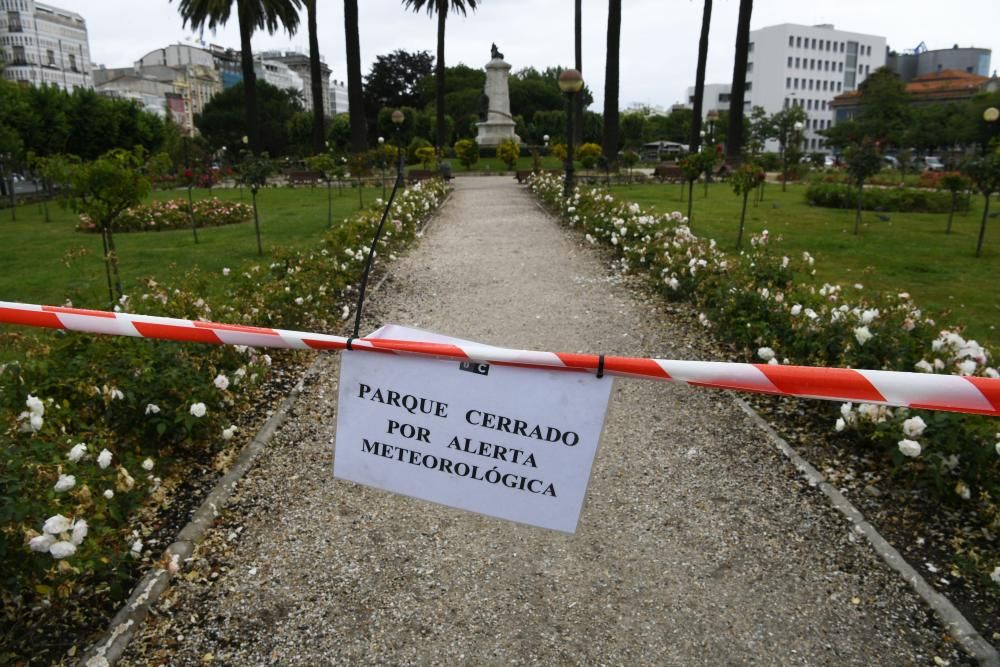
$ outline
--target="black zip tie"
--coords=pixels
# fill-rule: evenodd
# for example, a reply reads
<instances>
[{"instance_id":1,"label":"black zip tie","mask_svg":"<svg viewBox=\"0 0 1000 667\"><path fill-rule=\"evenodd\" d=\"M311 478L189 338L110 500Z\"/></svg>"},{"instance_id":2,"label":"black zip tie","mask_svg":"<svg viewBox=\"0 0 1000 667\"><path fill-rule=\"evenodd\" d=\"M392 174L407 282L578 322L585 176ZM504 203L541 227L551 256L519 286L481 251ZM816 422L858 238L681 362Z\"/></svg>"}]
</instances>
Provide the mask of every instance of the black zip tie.
<instances>
[{"instance_id":1,"label":"black zip tie","mask_svg":"<svg viewBox=\"0 0 1000 667\"><path fill-rule=\"evenodd\" d=\"M597 378L599 379L603 378L604 374L605 354L600 354L598 360L597 374Z\"/></svg>"},{"instance_id":2,"label":"black zip tie","mask_svg":"<svg viewBox=\"0 0 1000 667\"><path fill-rule=\"evenodd\" d=\"M347 338L346 343L346 349L350 351L352 351L353 350L352 343L353 340L356 340L356 337L352 336Z\"/></svg>"}]
</instances>

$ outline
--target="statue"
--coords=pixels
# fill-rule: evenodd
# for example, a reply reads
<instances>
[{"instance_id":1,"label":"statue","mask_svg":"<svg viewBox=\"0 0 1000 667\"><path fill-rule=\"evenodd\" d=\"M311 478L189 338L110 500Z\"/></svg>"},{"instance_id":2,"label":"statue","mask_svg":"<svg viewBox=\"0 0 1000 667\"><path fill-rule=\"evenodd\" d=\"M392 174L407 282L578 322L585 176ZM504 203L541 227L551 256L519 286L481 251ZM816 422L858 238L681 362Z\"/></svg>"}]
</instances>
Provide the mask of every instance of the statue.
<instances>
[{"instance_id":1,"label":"statue","mask_svg":"<svg viewBox=\"0 0 1000 667\"><path fill-rule=\"evenodd\" d=\"M504 54L499 51L496 44L492 42L491 51L491 58L495 59L504 60Z\"/></svg>"},{"instance_id":2,"label":"statue","mask_svg":"<svg viewBox=\"0 0 1000 667\"><path fill-rule=\"evenodd\" d=\"M488 119L489 105L489 96L484 92L479 96L478 110L478 114L480 121L484 122Z\"/></svg>"}]
</instances>

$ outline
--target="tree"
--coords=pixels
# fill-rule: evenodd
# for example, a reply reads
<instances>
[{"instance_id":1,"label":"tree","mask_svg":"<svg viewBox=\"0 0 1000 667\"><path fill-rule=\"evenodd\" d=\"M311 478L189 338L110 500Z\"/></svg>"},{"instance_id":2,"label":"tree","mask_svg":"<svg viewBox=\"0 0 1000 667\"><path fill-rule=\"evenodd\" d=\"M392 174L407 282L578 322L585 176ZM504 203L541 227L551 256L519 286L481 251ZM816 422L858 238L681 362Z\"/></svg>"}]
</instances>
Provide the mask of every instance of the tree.
<instances>
[{"instance_id":1,"label":"tree","mask_svg":"<svg viewBox=\"0 0 1000 667\"><path fill-rule=\"evenodd\" d=\"M404 50L396 50L390 54L377 56L365 80L364 98L365 102L366 120L370 128L374 129L375 122L381 109L406 107L421 108L425 106L425 96L424 83L431 74L433 67L433 58L428 51L409 52Z\"/></svg>"},{"instance_id":2,"label":"tree","mask_svg":"<svg viewBox=\"0 0 1000 667\"><path fill-rule=\"evenodd\" d=\"M774 124L772 118L767 113L763 107L758 106L754 106L751 110L749 122L749 129L745 146L746 150L751 157L755 157L763 151L766 141L776 135Z\"/></svg>"},{"instance_id":3,"label":"tree","mask_svg":"<svg viewBox=\"0 0 1000 667\"><path fill-rule=\"evenodd\" d=\"M797 155L799 143L802 139L800 130L796 129L796 125L804 123L807 117L805 110L798 106L791 106L772 115L770 122L772 137L778 139L780 152L782 157L782 191L786 190L789 157Z\"/></svg>"},{"instance_id":4,"label":"tree","mask_svg":"<svg viewBox=\"0 0 1000 667\"><path fill-rule=\"evenodd\" d=\"M647 117L644 129L644 142L666 140L681 143L688 142L693 118L691 109L678 109L671 110L669 116L655 115Z\"/></svg>"},{"instance_id":5,"label":"tree","mask_svg":"<svg viewBox=\"0 0 1000 667\"><path fill-rule=\"evenodd\" d=\"M637 148L643 143L643 139L646 120L644 114L632 112L621 115L621 125L622 143L627 148Z\"/></svg>"},{"instance_id":6,"label":"tree","mask_svg":"<svg viewBox=\"0 0 1000 667\"><path fill-rule=\"evenodd\" d=\"M970 181L961 174L956 172L944 173L938 182L938 187L947 190L951 193L951 197L948 217L946 229L946 234L950 234L952 228L953 216L957 203L959 194L969 189L972 185Z\"/></svg>"},{"instance_id":7,"label":"tree","mask_svg":"<svg viewBox=\"0 0 1000 667\"><path fill-rule=\"evenodd\" d=\"M976 256L980 258L984 239L986 226L989 215L990 196L1000 189L1000 153L995 152L966 162L962 167L962 173L969 178L984 197L984 209L976 247Z\"/></svg>"},{"instance_id":8,"label":"tree","mask_svg":"<svg viewBox=\"0 0 1000 667\"><path fill-rule=\"evenodd\" d=\"M312 105L312 148L314 153L321 153L325 147L325 138L324 117L325 117L320 56L317 32L317 0L302 0L307 10L307 21L309 45L309 51Z\"/></svg>"},{"instance_id":9,"label":"tree","mask_svg":"<svg viewBox=\"0 0 1000 667\"><path fill-rule=\"evenodd\" d=\"M244 151L240 166L241 179L250 189L252 197L252 205L254 213L254 225L258 251L258 255L263 255L260 231L258 210L256 197L259 189L265 186L267 178L274 170L274 166L266 151L257 156L249 151Z\"/></svg>"},{"instance_id":10,"label":"tree","mask_svg":"<svg viewBox=\"0 0 1000 667\"><path fill-rule=\"evenodd\" d=\"M735 193L742 196L742 204L738 236L735 248L740 249L744 230L745 214L749 195L764 179L764 173L761 167L751 162L745 162L732 172L731 183Z\"/></svg>"},{"instance_id":11,"label":"tree","mask_svg":"<svg viewBox=\"0 0 1000 667\"><path fill-rule=\"evenodd\" d=\"M605 158L611 166L616 163L619 146L619 77L620 61L621 5L621 0L609 0L604 103L604 129L602 146Z\"/></svg>"},{"instance_id":12,"label":"tree","mask_svg":"<svg viewBox=\"0 0 1000 667\"><path fill-rule=\"evenodd\" d=\"M895 73L887 68L883 67L874 72L859 86L861 109L858 118L863 135L877 141L882 150L891 146L900 147L912 117L912 108L908 94L903 83Z\"/></svg>"},{"instance_id":13,"label":"tree","mask_svg":"<svg viewBox=\"0 0 1000 667\"><path fill-rule=\"evenodd\" d=\"M703 112L704 85L710 23L712 10L712 0L704 0L703 15L700 35L694 94L693 111L689 144L689 151L693 154L697 152L701 143L700 135Z\"/></svg>"},{"instance_id":14,"label":"tree","mask_svg":"<svg viewBox=\"0 0 1000 667\"><path fill-rule=\"evenodd\" d=\"M255 154L260 153L261 145L256 80L251 43L253 32L266 29L269 34L273 34L282 26L291 37L299 25L299 14L300 0L177 0L185 28L189 22L193 30L204 30L205 26L214 31L218 26L227 24L234 4L236 5L241 44L241 62L247 132L250 150Z\"/></svg>"},{"instance_id":15,"label":"tree","mask_svg":"<svg viewBox=\"0 0 1000 667\"><path fill-rule=\"evenodd\" d=\"M364 93L362 85L359 32L358 27L358 7L357 0L344 0L345 32L349 113L351 137L350 147L353 152L361 152L367 150L367 127L365 111Z\"/></svg>"},{"instance_id":16,"label":"tree","mask_svg":"<svg viewBox=\"0 0 1000 667\"><path fill-rule=\"evenodd\" d=\"M437 15L437 54L435 66L436 86L436 139L435 146L439 151L443 151L446 145L445 104L445 32L447 15L451 12L460 12L463 16L467 16L467 9L476 10L479 0L403 0L403 4L416 12L426 10L429 16Z\"/></svg>"},{"instance_id":17,"label":"tree","mask_svg":"<svg viewBox=\"0 0 1000 667\"><path fill-rule=\"evenodd\" d=\"M327 186L328 202L327 228L332 227L332 181L337 178L338 162L330 153L324 152L314 156L306 158L305 162L309 169L320 173Z\"/></svg>"},{"instance_id":18,"label":"tree","mask_svg":"<svg viewBox=\"0 0 1000 667\"><path fill-rule=\"evenodd\" d=\"M863 186L866 179L880 170L881 164L881 159L874 141L867 139L857 144L849 147L845 154L848 172L858 187L857 206L854 230L856 236L859 232L863 199Z\"/></svg>"},{"instance_id":19,"label":"tree","mask_svg":"<svg viewBox=\"0 0 1000 667\"><path fill-rule=\"evenodd\" d=\"M150 182L141 172L146 152L140 148L133 152L121 149L111 151L90 162L75 162L66 165L69 188L62 190L62 201L75 211L88 217L101 231L109 297L112 304L123 295L113 231L115 221L125 210L138 204L150 189Z\"/></svg>"},{"instance_id":20,"label":"tree","mask_svg":"<svg viewBox=\"0 0 1000 667\"><path fill-rule=\"evenodd\" d=\"M753 6L753 0L740 0L735 49L735 53L729 112L729 118L726 148L726 161L737 165L740 160L743 142L744 130L744 103L748 56L750 23Z\"/></svg>"},{"instance_id":21,"label":"tree","mask_svg":"<svg viewBox=\"0 0 1000 667\"><path fill-rule=\"evenodd\" d=\"M461 164L467 168L478 162L480 157L478 143L469 139L463 139L456 142L454 146L455 153Z\"/></svg>"},{"instance_id":22,"label":"tree","mask_svg":"<svg viewBox=\"0 0 1000 667\"><path fill-rule=\"evenodd\" d=\"M242 145L242 136L249 136L248 119L243 112L245 98L244 87L246 82L240 82L216 95L203 108L202 113L195 118L195 125L210 148L218 149L223 146L234 147ZM281 90L265 81L255 81L257 92L255 97L259 105L258 128L258 140L261 150L265 150L271 155L286 155L290 147L289 124L295 114L303 110L297 97L288 90Z\"/></svg>"}]
</instances>

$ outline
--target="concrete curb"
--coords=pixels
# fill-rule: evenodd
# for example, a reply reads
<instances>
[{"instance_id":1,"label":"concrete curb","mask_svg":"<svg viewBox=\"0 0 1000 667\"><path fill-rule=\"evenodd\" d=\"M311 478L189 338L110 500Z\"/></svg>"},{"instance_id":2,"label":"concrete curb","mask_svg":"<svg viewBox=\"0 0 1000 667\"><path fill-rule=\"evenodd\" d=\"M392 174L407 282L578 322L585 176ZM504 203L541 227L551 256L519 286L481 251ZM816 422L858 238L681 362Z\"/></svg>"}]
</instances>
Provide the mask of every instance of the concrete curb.
<instances>
[{"instance_id":1,"label":"concrete curb","mask_svg":"<svg viewBox=\"0 0 1000 667\"><path fill-rule=\"evenodd\" d=\"M176 555L180 563L189 558L228 501L237 484L250 469L283 422L306 385L318 371L318 365L322 357L318 357L310 366L251 441L241 452L233 466L216 484L171 545L163 552L166 561ZM171 574L161 567L155 567L139 580L128 599L115 615L104 638L90 647L77 662L78 667L106 667L116 664L127 648L129 643L144 621L150 610L170 584ZM425 220L419 231L425 232L438 213L450 200L453 191L449 190L441 202ZM371 290L375 294L391 274L388 270Z\"/></svg>"},{"instance_id":2,"label":"concrete curb","mask_svg":"<svg viewBox=\"0 0 1000 667\"><path fill-rule=\"evenodd\" d=\"M871 524L867 522L863 515L839 490L829 483L817 469L804 459L742 398L733 396L738 405L760 429L764 431L775 446L800 472L812 486L817 487L829 500L833 507L842 513L853 525L855 530L866 538L874 550L888 566L895 570L934 611L965 651L986 667L1000 667L1000 654L972 625L948 598L933 588Z\"/></svg>"}]
</instances>

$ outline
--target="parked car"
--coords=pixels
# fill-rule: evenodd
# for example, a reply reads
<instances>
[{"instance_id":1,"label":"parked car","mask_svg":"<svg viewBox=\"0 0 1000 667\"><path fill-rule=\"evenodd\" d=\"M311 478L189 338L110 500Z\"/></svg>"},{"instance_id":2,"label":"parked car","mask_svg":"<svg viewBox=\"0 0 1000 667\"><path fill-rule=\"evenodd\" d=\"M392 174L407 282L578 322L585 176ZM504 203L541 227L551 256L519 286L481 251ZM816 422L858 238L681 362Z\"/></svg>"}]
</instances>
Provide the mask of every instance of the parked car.
<instances>
[{"instance_id":1,"label":"parked car","mask_svg":"<svg viewBox=\"0 0 1000 667\"><path fill-rule=\"evenodd\" d=\"M889 155L882 156L884 166L890 167L894 169L899 169L899 160L895 156Z\"/></svg>"},{"instance_id":2,"label":"parked car","mask_svg":"<svg viewBox=\"0 0 1000 667\"><path fill-rule=\"evenodd\" d=\"M938 156L927 156L925 157L916 159L915 163L917 167L927 171L937 172L945 170L945 166Z\"/></svg>"}]
</instances>

